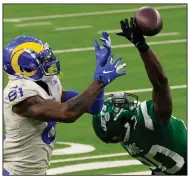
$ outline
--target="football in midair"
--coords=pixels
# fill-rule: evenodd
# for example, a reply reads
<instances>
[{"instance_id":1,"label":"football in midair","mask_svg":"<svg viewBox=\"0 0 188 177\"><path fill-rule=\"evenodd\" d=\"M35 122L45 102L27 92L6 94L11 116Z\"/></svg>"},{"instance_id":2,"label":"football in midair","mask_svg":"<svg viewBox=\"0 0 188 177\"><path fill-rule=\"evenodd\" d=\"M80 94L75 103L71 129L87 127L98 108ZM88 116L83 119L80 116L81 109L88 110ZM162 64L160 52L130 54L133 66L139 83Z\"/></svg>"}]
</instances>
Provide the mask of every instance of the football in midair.
<instances>
[{"instance_id":1,"label":"football in midair","mask_svg":"<svg viewBox=\"0 0 188 177\"><path fill-rule=\"evenodd\" d=\"M141 31L144 36L154 36L160 32L162 30L163 26L163 22L162 18L160 14L155 8L146 6L147 7L142 7L136 11L134 16L136 25Z\"/></svg>"}]
</instances>

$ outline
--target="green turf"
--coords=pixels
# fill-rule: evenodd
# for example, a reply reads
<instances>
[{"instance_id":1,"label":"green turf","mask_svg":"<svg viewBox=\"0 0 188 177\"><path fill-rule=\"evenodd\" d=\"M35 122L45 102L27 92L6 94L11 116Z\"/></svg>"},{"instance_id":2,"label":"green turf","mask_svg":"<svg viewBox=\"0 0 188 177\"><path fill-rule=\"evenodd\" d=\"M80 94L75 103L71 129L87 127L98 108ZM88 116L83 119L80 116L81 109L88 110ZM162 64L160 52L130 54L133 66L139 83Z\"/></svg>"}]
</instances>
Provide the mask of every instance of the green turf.
<instances>
[{"instance_id":1,"label":"green turf","mask_svg":"<svg viewBox=\"0 0 188 177\"><path fill-rule=\"evenodd\" d=\"M72 176L73 175L102 175L117 174L126 173L124 172L128 173L133 172L132 167L133 166L129 166L125 167L117 167L108 169L108 172L107 169L93 170L89 171L75 172L71 173ZM147 170L149 169L144 166L138 165L134 165L134 167L136 170L141 172L142 171L149 171ZM69 175L70 173L65 173L65 175Z\"/></svg>"},{"instance_id":2,"label":"green turf","mask_svg":"<svg viewBox=\"0 0 188 177\"><path fill-rule=\"evenodd\" d=\"M32 35L48 42L54 50L58 50L89 47L93 47L93 40L101 38L97 31L120 29L119 22L123 18L132 16L133 12L122 13L101 15L63 18L25 21L16 23L4 22L4 28L3 33L4 39L3 43L4 47L13 37L20 35ZM66 142L72 142L91 145L95 147L94 151L85 154L59 155L52 156L52 160L72 158L76 158L108 154L123 153L124 151L119 144L112 145L107 145L101 142L94 134L91 123L91 116L86 114L73 124L57 124L57 141ZM97 5L99 4L77 5L44 5L40 4L36 5L21 5L5 4L3 14L5 19L10 18L18 18L39 16L48 15L66 14L101 11L116 10L138 8L142 6L137 4L119 4ZM62 80L62 84L65 89L74 89L82 92L92 80L95 67L95 58L94 51L83 51L85 52L61 53L55 55L59 58L64 76ZM151 88L151 85L146 74L143 64L136 49L132 48L120 48L112 49L115 57L122 56L127 65L127 75L117 79L111 84L105 88L105 92L112 91L129 90L143 88ZM168 44L151 46L156 53L162 64L169 79L170 85L186 85L186 43L177 43L175 44ZM174 32L180 33L175 36L164 36L147 38L147 42L186 39L186 8L179 8L177 9L160 10L164 23L164 27L161 33ZM69 175L97 175L144 171L149 169L141 165L134 165L127 167L106 168L98 170L92 170L67 173ZM186 89L177 89L172 91L173 103L173 115L186 121ZM50 168L61 167L61 166L95 162L119 160L133 159L128 156L119 156L117 157L101 158L95 159L56 163L52 163ZM72 26L78 26L81 25L92 25L93 27L89 29L64 31L54 31L54 28ZM52 22L52 25L33 27L28 27L16 28L15 24L38 22L46 22ZM126 40L111 33L112 45L129 44ZM138 93L141 101L151 98L151 92ZM56 149L69 147L70 146L55 144ZM4 86L8 80L4 72ZM152 5L153 6L166 6L160 4Z\"/></svg>"}]
</instances>

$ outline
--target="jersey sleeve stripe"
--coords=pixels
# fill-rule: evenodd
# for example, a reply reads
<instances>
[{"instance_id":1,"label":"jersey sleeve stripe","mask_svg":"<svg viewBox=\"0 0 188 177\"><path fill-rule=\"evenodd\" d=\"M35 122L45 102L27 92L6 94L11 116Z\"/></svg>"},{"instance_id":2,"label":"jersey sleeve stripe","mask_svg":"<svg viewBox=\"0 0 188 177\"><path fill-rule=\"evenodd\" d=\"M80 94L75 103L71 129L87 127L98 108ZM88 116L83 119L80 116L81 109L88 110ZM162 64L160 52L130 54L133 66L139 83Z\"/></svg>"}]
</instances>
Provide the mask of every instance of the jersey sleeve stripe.
<instances>
[{"instance_id":1,"label":"jersey sleeve stripe","mask_svg":"<svg viewBox=\"0 0 188 177\"><path fill-rule=\"evenodd\" d=\"M151 130L154 130L153 123L152 119L151 118L148 114L146 101L145 101L141 103L141 109L144 119L145 127Z\"/></svg>"}]
</instances>

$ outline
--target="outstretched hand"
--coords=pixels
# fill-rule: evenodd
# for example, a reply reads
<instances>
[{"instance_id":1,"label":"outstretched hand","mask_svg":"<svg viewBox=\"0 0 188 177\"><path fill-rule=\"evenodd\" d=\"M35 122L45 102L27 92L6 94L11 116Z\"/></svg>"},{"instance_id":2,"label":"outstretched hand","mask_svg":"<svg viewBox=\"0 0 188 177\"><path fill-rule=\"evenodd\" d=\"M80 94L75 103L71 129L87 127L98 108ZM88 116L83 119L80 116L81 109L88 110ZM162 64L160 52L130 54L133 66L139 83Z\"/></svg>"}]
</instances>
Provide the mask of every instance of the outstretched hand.
<instances>
[{"instance_id":1,"label":"outstretched hand","mask_svg":"<svg viewBox=\"0 0 188 177\"><path fill-rule=\"evenodd\" d=\"M111 39L107 32L102 32L102 37L100 39L103 43L103 47L100 47L100 46L97 40L94 41L95 52L96 58L96 63L100 65L100 66L104 66L106 64L107 60L111 53Z\"/></svg>"},{"instance_id":2,"label":"outstretched hand","mask_svg":"<svg viewBox=\"0 0 188 177\"><path fill-rule=\"evenodd\" d=\"M123 75L127 73L124 71L120 71L121 69L126 67L126 63L120 64L119 63L122 59L123 58L119 57L113 62L113 57L114 56L110 55L107 60L106 66L105 64L103 67L99 65L97 65L94 77L94 80L97 80L101 82L106 86L107 85L111 82L118 77Z\"/></svg>"},{"instance_id":3,"label":"outstretched hand","mask_svg":"<svg viewBox=\"0 0 188 177\"><path fill-rule=\"evenodd\" d=\"M116 35L122 36L126 38L132 43L133 43L140 52L144 52L148 50L149 48L149 46L147 45L144 37L140 30L138 29L136 25L135 20L132 16L130 19L130 24L127 18L124 18L126 19L120 21L120 25L121 25L122 32L115 33L118 34Z\"/></svg>"},{"instance_id":4,"label":"outstretched hand","mask_svg":"<svg viewBox=\"0 0 188 177\"><path fill-rule=\"evenodd\" d=\"M96 58L96 70L94 76L94 80L97 80L101 82L106 86L116 78L125 74L127 72L123 71L119 72L122 68L126 67L126 63L124 63L119 65L119 61L120 62L122 58L121 57L117 58L113 63L113 56L111 53L111 41L110 37L107 32L102 32L102 38L99 39L103 42L103 47L100 47L98 41L96 40L95 39L94 43Z\"/></svg>"}]
</instances>

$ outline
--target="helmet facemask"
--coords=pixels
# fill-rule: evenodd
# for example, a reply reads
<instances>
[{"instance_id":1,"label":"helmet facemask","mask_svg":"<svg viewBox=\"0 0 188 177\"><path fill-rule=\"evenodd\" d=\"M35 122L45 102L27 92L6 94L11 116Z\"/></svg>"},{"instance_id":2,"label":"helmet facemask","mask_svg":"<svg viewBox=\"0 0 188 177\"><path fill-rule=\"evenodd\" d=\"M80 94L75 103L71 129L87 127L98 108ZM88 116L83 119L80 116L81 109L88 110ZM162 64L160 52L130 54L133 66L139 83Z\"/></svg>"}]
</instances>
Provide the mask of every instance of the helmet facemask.
<instances>
[{"instance_id":1,"label":"helmet facemask","mask_svg":"<svg viewBox=\"0 0 188 177\"><path fill-rule=\"evenodd\" d=\"M111 94L109 98L107 99L111 100L114 105L120 108L123 108L130 111L134 111L137 106L139 105L138 96L130 93L124 93L126 92L119 94Z\"/></svg>"},{"instance_id":2,"label":"helmet facemask","mask_svg":"<svg viewBox=\"0 0 188 177\"><path fill-rule=\"evenodd\" d=\"M58 75L60 72L60 64L58 59L56 58L51 49L46 42L45 46L45 50L41 51L36 57L38 59L39 65L45 76L47 76Z\"/></svg>"}]
</instances>

